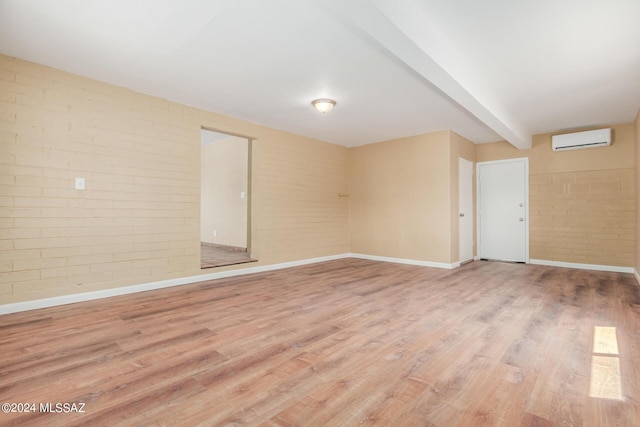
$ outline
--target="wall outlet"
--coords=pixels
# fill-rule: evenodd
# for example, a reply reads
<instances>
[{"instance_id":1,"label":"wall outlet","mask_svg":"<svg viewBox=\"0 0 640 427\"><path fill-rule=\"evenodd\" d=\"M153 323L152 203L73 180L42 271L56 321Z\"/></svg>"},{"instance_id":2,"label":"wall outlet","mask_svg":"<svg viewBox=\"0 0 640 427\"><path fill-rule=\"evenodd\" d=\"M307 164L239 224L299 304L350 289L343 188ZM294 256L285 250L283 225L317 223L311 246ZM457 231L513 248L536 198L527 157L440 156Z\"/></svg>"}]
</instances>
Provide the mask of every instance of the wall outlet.
<instances>
[{"instance_id":1,"label":"wall outlet","mask_svg":"<svg viewBox=\"0 0 640 427\"><path fill-rule=\"evenodd\" d=\"M85 178L75 178L75 189L78 190L85 190Z\"/></svg>"},{"instance_id":2,"label":"wall outlet","mask_svg":"<svg viewBox=\"0 0 640 427\"><path fill-rule=\"evenodd\" d=\"M213 230L213 236L216 237L217 235L217 230Z\"/></svg>"}]
</instances>

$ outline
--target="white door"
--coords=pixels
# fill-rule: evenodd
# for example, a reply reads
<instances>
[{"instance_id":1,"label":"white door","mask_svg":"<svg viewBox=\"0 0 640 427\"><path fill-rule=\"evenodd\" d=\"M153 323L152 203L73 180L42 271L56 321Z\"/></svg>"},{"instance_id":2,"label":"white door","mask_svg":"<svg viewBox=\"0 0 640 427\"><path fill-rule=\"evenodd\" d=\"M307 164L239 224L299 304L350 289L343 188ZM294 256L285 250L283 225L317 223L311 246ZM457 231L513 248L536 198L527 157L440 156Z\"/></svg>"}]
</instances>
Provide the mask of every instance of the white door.
<instances>
[{"instance_id":1,"label":"white door","mask_svg":"<svg viewBox=\"0 0 640 427\"><path fill-rule=\"evenodd\" d=\"M477 163L478 210L478 256L482 259L488 259L521 262L528 262L528 158L501 161Z\"/></svg>"},{"instance_id":2,"label":"white door","mask_svg":"<svg viewBox=\"0 0 640 427\"><path fill-rule=\"evenodd\" d=\"M459 157L459 259L460 263L464 263L473 259L473 162Z\"/></svg>"}]
</instances>

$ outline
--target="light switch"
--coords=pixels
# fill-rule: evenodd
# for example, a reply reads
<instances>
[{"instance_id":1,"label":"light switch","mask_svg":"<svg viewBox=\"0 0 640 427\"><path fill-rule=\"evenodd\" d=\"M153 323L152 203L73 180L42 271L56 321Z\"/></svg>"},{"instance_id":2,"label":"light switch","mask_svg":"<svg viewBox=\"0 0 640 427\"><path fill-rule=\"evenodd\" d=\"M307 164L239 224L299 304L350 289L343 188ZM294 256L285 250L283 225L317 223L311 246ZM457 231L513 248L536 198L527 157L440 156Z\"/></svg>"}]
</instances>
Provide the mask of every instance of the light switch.
<instances>
[{"instance_id":1,"label":"light switch","mask_svg":"<svg viewBox=\"0 0 640 427\"><path fill-rule=\"evenodd\" d=\"M85 190L85 178L75 178L75 189L78 190Z\"/></svg>"},{"instance_id":2,"label":"light switch","mask_svg":"<svg viewBox=\"0 0 640 427\"><path fill-rule=\"evenodd\" d=\"M245 193L244 191L240 193L241 200L242 199L246 198L245 197Z\"/></svg>"}]
</instances>

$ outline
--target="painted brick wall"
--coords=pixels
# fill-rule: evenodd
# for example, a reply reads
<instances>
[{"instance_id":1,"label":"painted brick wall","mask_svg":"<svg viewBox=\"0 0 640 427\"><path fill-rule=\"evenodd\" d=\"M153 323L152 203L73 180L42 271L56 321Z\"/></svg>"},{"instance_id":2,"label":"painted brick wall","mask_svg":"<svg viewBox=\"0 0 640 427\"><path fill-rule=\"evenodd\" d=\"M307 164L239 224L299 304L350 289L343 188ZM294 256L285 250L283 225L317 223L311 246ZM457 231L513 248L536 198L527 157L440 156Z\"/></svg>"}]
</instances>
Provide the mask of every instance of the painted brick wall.
<instances>
[{"instance_id":1,"label":"painted brick wall","mask_svg":"<svg viewBox=\"0 0 640 427\"><path fill-rule=\"evenodd\" d=\"M254 144L254 173L253 202L259 215L252 217L252 224L255 231L253 242L259 245L260 251L269 254L269 260L273 262L312 258L317 256L349 252L349 199L337 195L349 193L348 180L348 149L337 145L311 143L292 136L278 138L265 138L262 144ZM256 253L254 245L251 253L261 259L262 253Z\"/></svg>"},{"instance_id":2,"label":"painted brick wall","mask_svg":"<svg viewBox=\"0 0 640 427\"><path fill-rule=\"evenodd\" d=\"M199 259L200 126L253 137L252 254L265 264L348 252L348 202L337 197L338 192L347 192L347 148L341 147L273 130L5 56L0 56L0 304L116 287L200 274ZM86 178L86 190L74 190L74 178Z\"/></svg>"},{"instance_id":3,"label":"painted brick wall","mask_svg":"<svg viewBox=\"0 0 640 427\"><path fill-rule=\"evenodd\" d=\"M633 265L635 257L635 224L634 169L616 169L610 170L530 175L530 258L602 265L625 266Z\"/></svg>"}]
</instances>

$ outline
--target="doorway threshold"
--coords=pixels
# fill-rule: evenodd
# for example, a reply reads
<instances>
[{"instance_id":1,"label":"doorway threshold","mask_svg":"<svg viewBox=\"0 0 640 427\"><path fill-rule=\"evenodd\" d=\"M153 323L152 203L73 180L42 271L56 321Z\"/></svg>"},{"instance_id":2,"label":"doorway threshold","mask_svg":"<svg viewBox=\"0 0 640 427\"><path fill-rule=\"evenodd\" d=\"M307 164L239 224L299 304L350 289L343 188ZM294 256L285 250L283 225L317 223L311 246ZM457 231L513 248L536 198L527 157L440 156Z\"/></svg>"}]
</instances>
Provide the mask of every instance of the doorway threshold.
<instances>
[{"instance_id":1,"label":"doorway threshold","mask_svg":"<svg viewBox=\"0 0 640 427\"><path fill-rule=\"evenodd\" d=\"M242 264L247 263L256 262L259 260L255 259L248 258L248 259L239 260L231 261L222 261L210 263L201 263L201 269L206 269L226 266Z\"/></svg>"},{"instance_id":2,"label":"doorway threshold","mask_svg":"<svg viewBox=\"0 0 640 427\"><path fill-rule=\"evenodd\" d=\"M515 261L505 260L495 259L481 258L478 260L482 261L495 262L505 263L516 264L526 264L526 262L522 261Z\"/></svg>"},{"instance_id":3,"label":"doorway threshold","mask_svg":"<svg viewBox=\"0 0 640 427\"><path fill-rule=\"evenodd\" d=\"M252 258L246 248L242 248L220 245L213 244L206 242L201 242L201 269L205 269L226 266L253 262L257 262L257 260Z\"/></svg>"}]
</instances>

